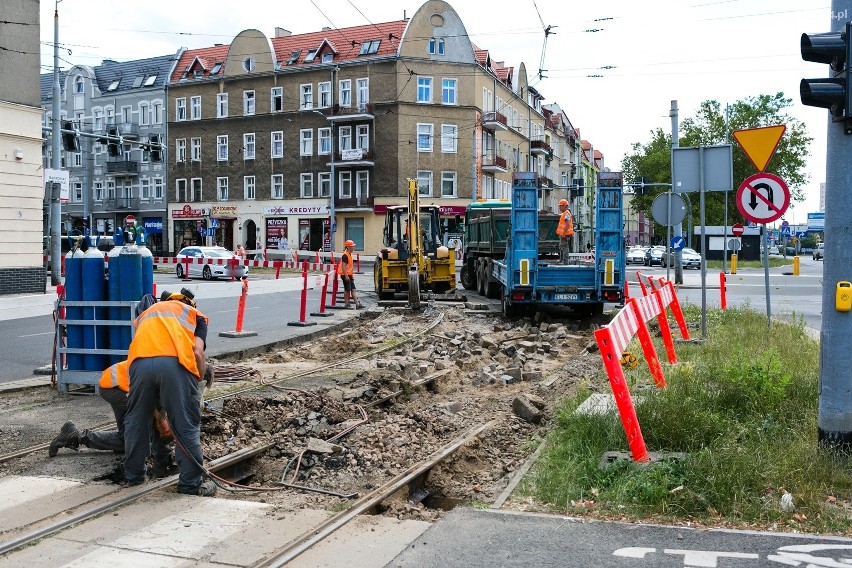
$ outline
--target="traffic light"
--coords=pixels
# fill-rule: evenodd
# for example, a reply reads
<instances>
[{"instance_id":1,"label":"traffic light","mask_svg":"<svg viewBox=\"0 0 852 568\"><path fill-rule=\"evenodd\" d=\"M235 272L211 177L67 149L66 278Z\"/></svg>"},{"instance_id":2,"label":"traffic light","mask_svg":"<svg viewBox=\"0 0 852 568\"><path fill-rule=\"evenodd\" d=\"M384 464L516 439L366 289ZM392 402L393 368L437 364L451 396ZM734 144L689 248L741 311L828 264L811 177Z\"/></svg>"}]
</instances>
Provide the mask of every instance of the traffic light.
<instances>
[{"instance_id":1,"label":"traffic light","mask_svg":"<svg viewBox=\"0 0 852 568\"><path fill-rule=\"evenodd\" d=\"M121 147L120 149L121 140L118 134L118 129L114 126L110 126L107 131L108 136L107 143L108 156L116 157L121 155Z\"/></svg>"},{"instance_id":2,"label":"traffic light","mask_svg":"<svg viewBox=\"0 0 852 568\"><path fill-rule=\"evenodd\" d=\"M64 150L71 152L76 152L80 151L79 136L71 121L62 121L62 142Z\"/></svg>"},{"instance_id":3,"label":"traffic light","mask_svg":"<svg viewBox=\"0 0 852 568\"><path fill-rule=\"evenodd\" d=\"M158 163L163 161L162 146L160 142L160 138L158 134L150 134L149 137L150 161Z\"/></svg>"},{"instance_id":4,"label":"traffic light","mask_svg":"<svg viewBox=\"0 0 852 568\"><path fill-rule=\"evenodd\" d=\"M833 74L832 78L802 79L800 83L800 96L803 104L829 109L834 121L844 120L848 121L852 120L852 86L849 79L848 66L852 60L852 22L846 22L843 31L815 34L802 34L800 43L802 60L829 64ZM846 134L852 134L852 124L847 124Z\"/></svg>"}]
</instances>

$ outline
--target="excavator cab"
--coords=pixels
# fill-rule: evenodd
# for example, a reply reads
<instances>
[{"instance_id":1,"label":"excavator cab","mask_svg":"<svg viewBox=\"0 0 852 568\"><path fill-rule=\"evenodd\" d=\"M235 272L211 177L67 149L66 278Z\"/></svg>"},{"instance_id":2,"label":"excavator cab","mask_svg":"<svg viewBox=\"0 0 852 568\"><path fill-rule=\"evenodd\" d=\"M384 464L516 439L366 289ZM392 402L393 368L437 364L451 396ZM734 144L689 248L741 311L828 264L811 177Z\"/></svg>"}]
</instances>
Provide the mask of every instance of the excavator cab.
<instances>
[{"instance_id":1,"label":"excavator cab","mask_svg":"<svg viewBox=\"0 0 852 568\"><path fill-rule=\"evenodd\" d=\"M410 218L408 206L390 206L387 208L383 236L383 246L388 249L396 249L398 260L408 260L412 254L410 237L411 225L414 221ZM434 255L441 243L439 209L436 205L420 207L419 223L420 227L420 235L419 242L425 256Z\"/></svg>"}]
</instances>

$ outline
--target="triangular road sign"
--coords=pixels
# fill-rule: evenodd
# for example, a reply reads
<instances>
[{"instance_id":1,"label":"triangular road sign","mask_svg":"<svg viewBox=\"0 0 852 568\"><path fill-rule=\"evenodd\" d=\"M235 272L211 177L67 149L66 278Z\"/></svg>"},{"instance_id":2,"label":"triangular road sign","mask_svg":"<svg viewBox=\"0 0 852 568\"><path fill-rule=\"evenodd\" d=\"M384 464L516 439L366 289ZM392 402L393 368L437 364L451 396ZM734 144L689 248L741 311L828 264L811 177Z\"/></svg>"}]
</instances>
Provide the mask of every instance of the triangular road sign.
<instances>
[{"instance_id":1,"label":"triangular road sign","mask_svg":"<svg viewBox=\"0 0 852 568\"><path fill-rule=\"evenodd\" d=\"M758 172L763 172L774 153L786 129L786 125L780 125L776 126L772 126L739 130L733 132L732 134L746 155L752 163Z\"/></svg>"}]
</instances>

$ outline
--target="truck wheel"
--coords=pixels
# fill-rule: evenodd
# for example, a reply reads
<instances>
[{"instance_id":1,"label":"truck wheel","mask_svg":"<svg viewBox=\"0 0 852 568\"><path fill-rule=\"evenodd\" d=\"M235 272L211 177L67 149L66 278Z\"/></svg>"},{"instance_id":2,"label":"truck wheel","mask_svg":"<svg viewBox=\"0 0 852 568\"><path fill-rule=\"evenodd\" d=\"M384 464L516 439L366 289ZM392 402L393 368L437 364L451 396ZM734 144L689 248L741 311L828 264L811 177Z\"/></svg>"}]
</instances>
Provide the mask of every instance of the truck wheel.
<instances>
[{"instance_id":1,"label":"truck wheel","mask_svg":"<svg viewBox=\"0 0 852 568\"><path fill-rule=\"evenodd\" d=\"M377 258L376 262L374 265L374 289L377 295L380 300L392 300L394 297L394 291L392 290L388 291L383 289L382 285L381 270L381 260Z\"/></svg>"},{"instance_id":2,"label":"truck wheel","mask_svg":"<svg viewBox=\"0 0 852 568\"><path fill-rule=\"evenodd\" d=\"M484 263L480 263L479 268L477 275L477 293L485 297L486 293L486 288L487 276Z\"/></svg>"},{"instance_id":3,"label":"truck wheel","mask_svg":"<svg viewBox=\"0 0 852 568\"><path fill-rule=\"evenodd\" d=\"M476 290L477 286L476 277L476 270L472 263L466 263L462 265L460 272L460 279L463 287L467 290Z\"/></svg>"}]
</instances>

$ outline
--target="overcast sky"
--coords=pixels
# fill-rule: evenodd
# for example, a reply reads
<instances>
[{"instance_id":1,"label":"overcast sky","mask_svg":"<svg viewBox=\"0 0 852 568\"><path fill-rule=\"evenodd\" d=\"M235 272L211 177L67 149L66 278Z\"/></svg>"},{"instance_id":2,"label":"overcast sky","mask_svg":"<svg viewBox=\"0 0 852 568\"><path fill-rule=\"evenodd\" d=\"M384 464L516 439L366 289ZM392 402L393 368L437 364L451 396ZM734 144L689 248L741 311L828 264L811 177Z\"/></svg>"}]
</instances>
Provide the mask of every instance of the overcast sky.
<instances>
[{"instance_id":1,"label":"overcast sky","mask_svg":"<svg viewBox=\"0 0 852 568\"><path fill-rule=\"evenodd\" d=\"M508 65L525 63L530 81L550 103L558 103L587 140L605 155L606 166L616 171L634 142L646 142L656 127L670 132L670 102L677 99L682 119L693 115L701 102L712 98L724 104L749 96L782 92L794 102L791 113L805 123L814 140L809 161L806 201L791 208L786 219L799 223L806 222L806 213L819 210L819 184L824 181L827 111L801 105L798 93L799 79L827 76L828 66L802 62L798 43L802 33L830 31L831 0L596 0L581 2L565 0L451 0L474 43ZM301 34L327 26L339 28L401 19L413 15L423 2L412 0L333 0L281 1L185 0L178 2L159 0L63 0L59 3L60 41L64 48L60 53L62 68L78 63L96 65L103 59L129 60L173 53L181 46L195 48L230 42L241 30L255 28L272 37L276 25ZM52 71L53 14L56 1L41 0L42 72ZM546 25L553 31L544 43Z\"/></svg>"}]
</instances>

